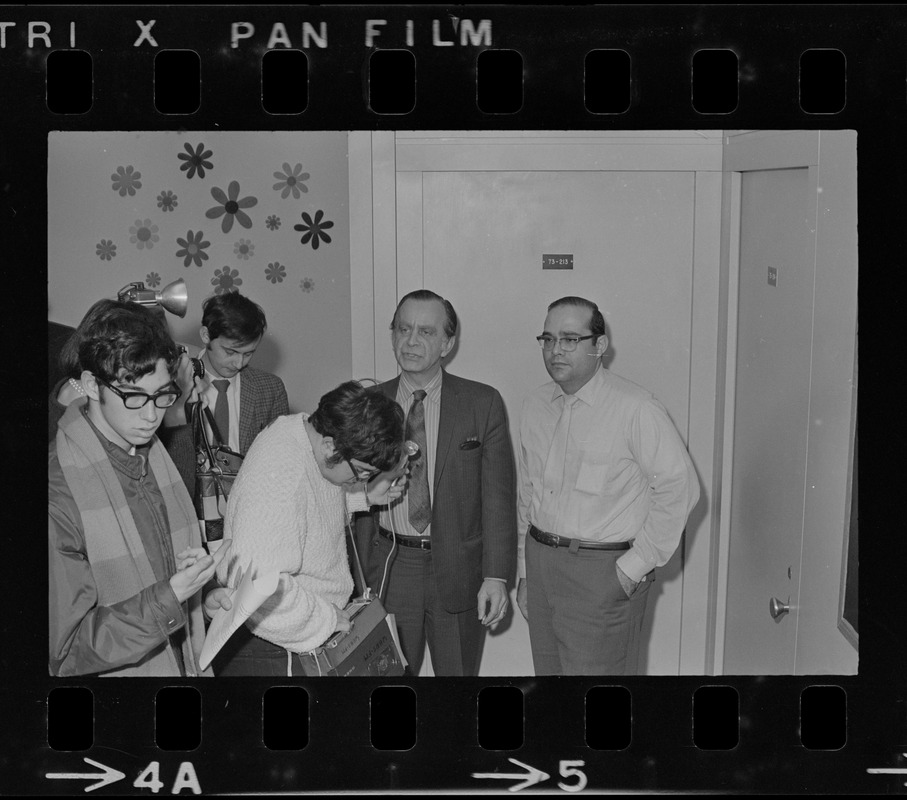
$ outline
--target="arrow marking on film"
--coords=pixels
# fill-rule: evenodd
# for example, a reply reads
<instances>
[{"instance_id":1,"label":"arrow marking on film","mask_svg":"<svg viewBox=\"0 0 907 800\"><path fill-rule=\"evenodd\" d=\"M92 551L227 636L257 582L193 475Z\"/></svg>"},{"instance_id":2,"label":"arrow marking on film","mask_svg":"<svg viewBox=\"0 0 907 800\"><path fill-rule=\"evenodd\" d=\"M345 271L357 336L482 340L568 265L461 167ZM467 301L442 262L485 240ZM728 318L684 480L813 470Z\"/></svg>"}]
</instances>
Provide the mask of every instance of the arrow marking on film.
<instances>
[{"instance_id":1,"label":"arrow marking on film","mask_svg":"<svg viewBox=\"0 0 907 800\"><path fill-rule=\"evenodd\" d=\"M87 763L104 771L103 772L93 773L46 773L45 777L49 779L99 779L96 783L85 787L84 791L89 792L93 790L118 781L126 777L124 773L93 760L86 757L83 760Z\"/></svg>"},{"instance_id":2,"label":"arrow marking on film","mask_svg":"<svg viewBox=\"0 0 907 800\"><path fill-rule=\"evenodd\" d=\"M894 774L907 775L907 768L868 768L866 773L873 774ZM902 754L907 758L907 753ZM907 786L906 782L904 786Z\"/></svg>"},{"instance_id":3,"label":"arrow marking on film","mask_svg":"<svg viewBox=\"0 0 907 800\"><path fill-rule=\"evenodd\" d=\"M528 771L527 773L472 773L472 778L513 779L517 779L521 782L509 787L508 791L514 792L543 781L547 780L551 775L521 762L513 758L508 758L510 762Z\"/></svg>"}]
</instances>

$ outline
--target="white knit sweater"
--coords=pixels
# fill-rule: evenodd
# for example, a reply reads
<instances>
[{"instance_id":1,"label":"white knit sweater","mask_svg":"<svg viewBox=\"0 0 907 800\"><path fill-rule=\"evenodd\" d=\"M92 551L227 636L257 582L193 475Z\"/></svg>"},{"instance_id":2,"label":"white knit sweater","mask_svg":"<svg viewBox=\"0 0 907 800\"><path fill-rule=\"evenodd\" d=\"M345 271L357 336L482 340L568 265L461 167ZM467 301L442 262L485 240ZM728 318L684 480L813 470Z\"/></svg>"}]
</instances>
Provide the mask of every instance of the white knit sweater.
<instances>
[{"instance_id":1,"label":"white knit sweater","mask_svg":"<svg viewBox=\"0 0 907 800\"><path fill-rule=\"evenodd\" d=\"M233 538L232 550L216 572L220 583L232 588L251 566L259 575L274 569L280 572L279 588L246 623L255 635L293 652L308 652L321 645L336 629L337 616L335 607L345 607L353 588L345 542L345 526L350 511L365 510L364 493L350 494L325 479L320 472L304 425L307 413L279 417L257 437L248 451L231 492L225 518L225 538Z\"/></svg>"}]
</instances>

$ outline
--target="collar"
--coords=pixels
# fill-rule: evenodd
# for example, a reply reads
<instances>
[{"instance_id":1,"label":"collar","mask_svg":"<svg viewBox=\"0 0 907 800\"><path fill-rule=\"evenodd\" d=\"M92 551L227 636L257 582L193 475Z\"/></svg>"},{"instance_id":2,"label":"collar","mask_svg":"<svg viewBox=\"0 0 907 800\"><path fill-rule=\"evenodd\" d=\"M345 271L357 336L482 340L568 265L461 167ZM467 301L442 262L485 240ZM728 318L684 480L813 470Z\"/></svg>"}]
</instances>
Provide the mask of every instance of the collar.
<instances>
[{"instance_id":1,"label":"collar","mask_svg":"<svg viewBox=\"0 0 907 800\"><path fill-rule=\"evenodd\" d=\"M143 445L140 449L134 446L127 452L104 436L94 424L87 413L88 407L87 402L80 411L101 443L108 457L115 469L134 480L138 480L147 474L147 453L151 445Z\"/></svg>"},{"instance_id":2,"label":"collar","mask_svg":"<svg viewBox=\"0 0 907 800\"><path fill-rule=\"evenodd\" d=\"M444 372L443 369L439 369L437 374L432 378L426 386L421 387L426 393L426 400L439 403ZM408 377L406 372L401 372L399 385L404 397L409 398L419 387L414 386Z\"/></svg>"},{"instance_id":3,"label":"collar","mask_svg":"<svg viewBox=\"0 0 907 800\"><path fill-rule=\"evenodd\" d=\"M599 362L598 367L590 378L574 395L585 404L591 406L598 391L604 380L604 369ZM565 398L566 394L558 383L554 383L554 389L551 400L553 402L561 398Z\"/></svg>"}]
</instances>

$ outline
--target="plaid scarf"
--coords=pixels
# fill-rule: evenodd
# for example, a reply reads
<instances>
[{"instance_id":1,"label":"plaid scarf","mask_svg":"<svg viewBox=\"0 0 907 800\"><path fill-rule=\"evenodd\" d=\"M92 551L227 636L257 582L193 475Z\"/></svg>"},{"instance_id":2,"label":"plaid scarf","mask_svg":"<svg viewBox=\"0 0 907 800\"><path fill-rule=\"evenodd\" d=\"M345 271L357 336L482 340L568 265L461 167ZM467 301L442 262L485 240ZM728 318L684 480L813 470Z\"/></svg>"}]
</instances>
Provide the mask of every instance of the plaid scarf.
<instances>
[{"instance_id":1,"label":"plaid scarf","mask_svg":"<svg viewBox=\"0 0 907 800\"><path fill-rule=\"evenodd\" d=\"M57 454L66 481L81 515L88 559L97 586L99 606L110 605L133 596L157 582L118 477L97 436L82 413L83 399L70 404L60 422L56 438ZM188 547L200 547L200 534L191 501L174 464L158 440L154 438L148 450L148 463L163 497L170 528L170 534L174 555ZM187 676L199 676L197 657L203 647L205 631L201 608L202 600L200 591L184 604L189 628L181 647ZM140 659L134 666L111 671L104 675L147 677L180 676L179 665L170 644ZM210 669L200 674L211 676Z\"/></svg>"}]
</instances>

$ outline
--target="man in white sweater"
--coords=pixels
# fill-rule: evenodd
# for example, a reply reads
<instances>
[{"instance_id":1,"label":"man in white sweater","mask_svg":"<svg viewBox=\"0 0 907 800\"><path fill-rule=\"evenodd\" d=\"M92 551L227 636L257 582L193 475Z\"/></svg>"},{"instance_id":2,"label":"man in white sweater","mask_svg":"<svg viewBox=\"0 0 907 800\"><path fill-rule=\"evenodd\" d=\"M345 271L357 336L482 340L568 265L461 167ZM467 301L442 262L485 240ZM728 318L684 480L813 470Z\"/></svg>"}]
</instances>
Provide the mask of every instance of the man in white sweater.
<instances>
[{"instance_id":1,"label":"man in white sweater","mask_svg":"<svg viewBox=\"0 0 907 800\"><path fill-rule=\"evenodd\" d=\"M278 589L230 640L213 663L216 675L304 675L303 661L313 658L307 654L322 644L336 631L350 630L349 615L343 610L353 590L345 542L345 528L350 512L393 501L404 492L405 478L391 485L404 468L402 456L405 417L397 403L384 395L367 391L356 382L347 382L322 397L315 413L281 416L259 435L248 452L232 490L225 520L225 537L234 540L229 562L219 566L218 579L223 586L235 587L246 570L281 572Z\"/></svg>"}]
</instances>

